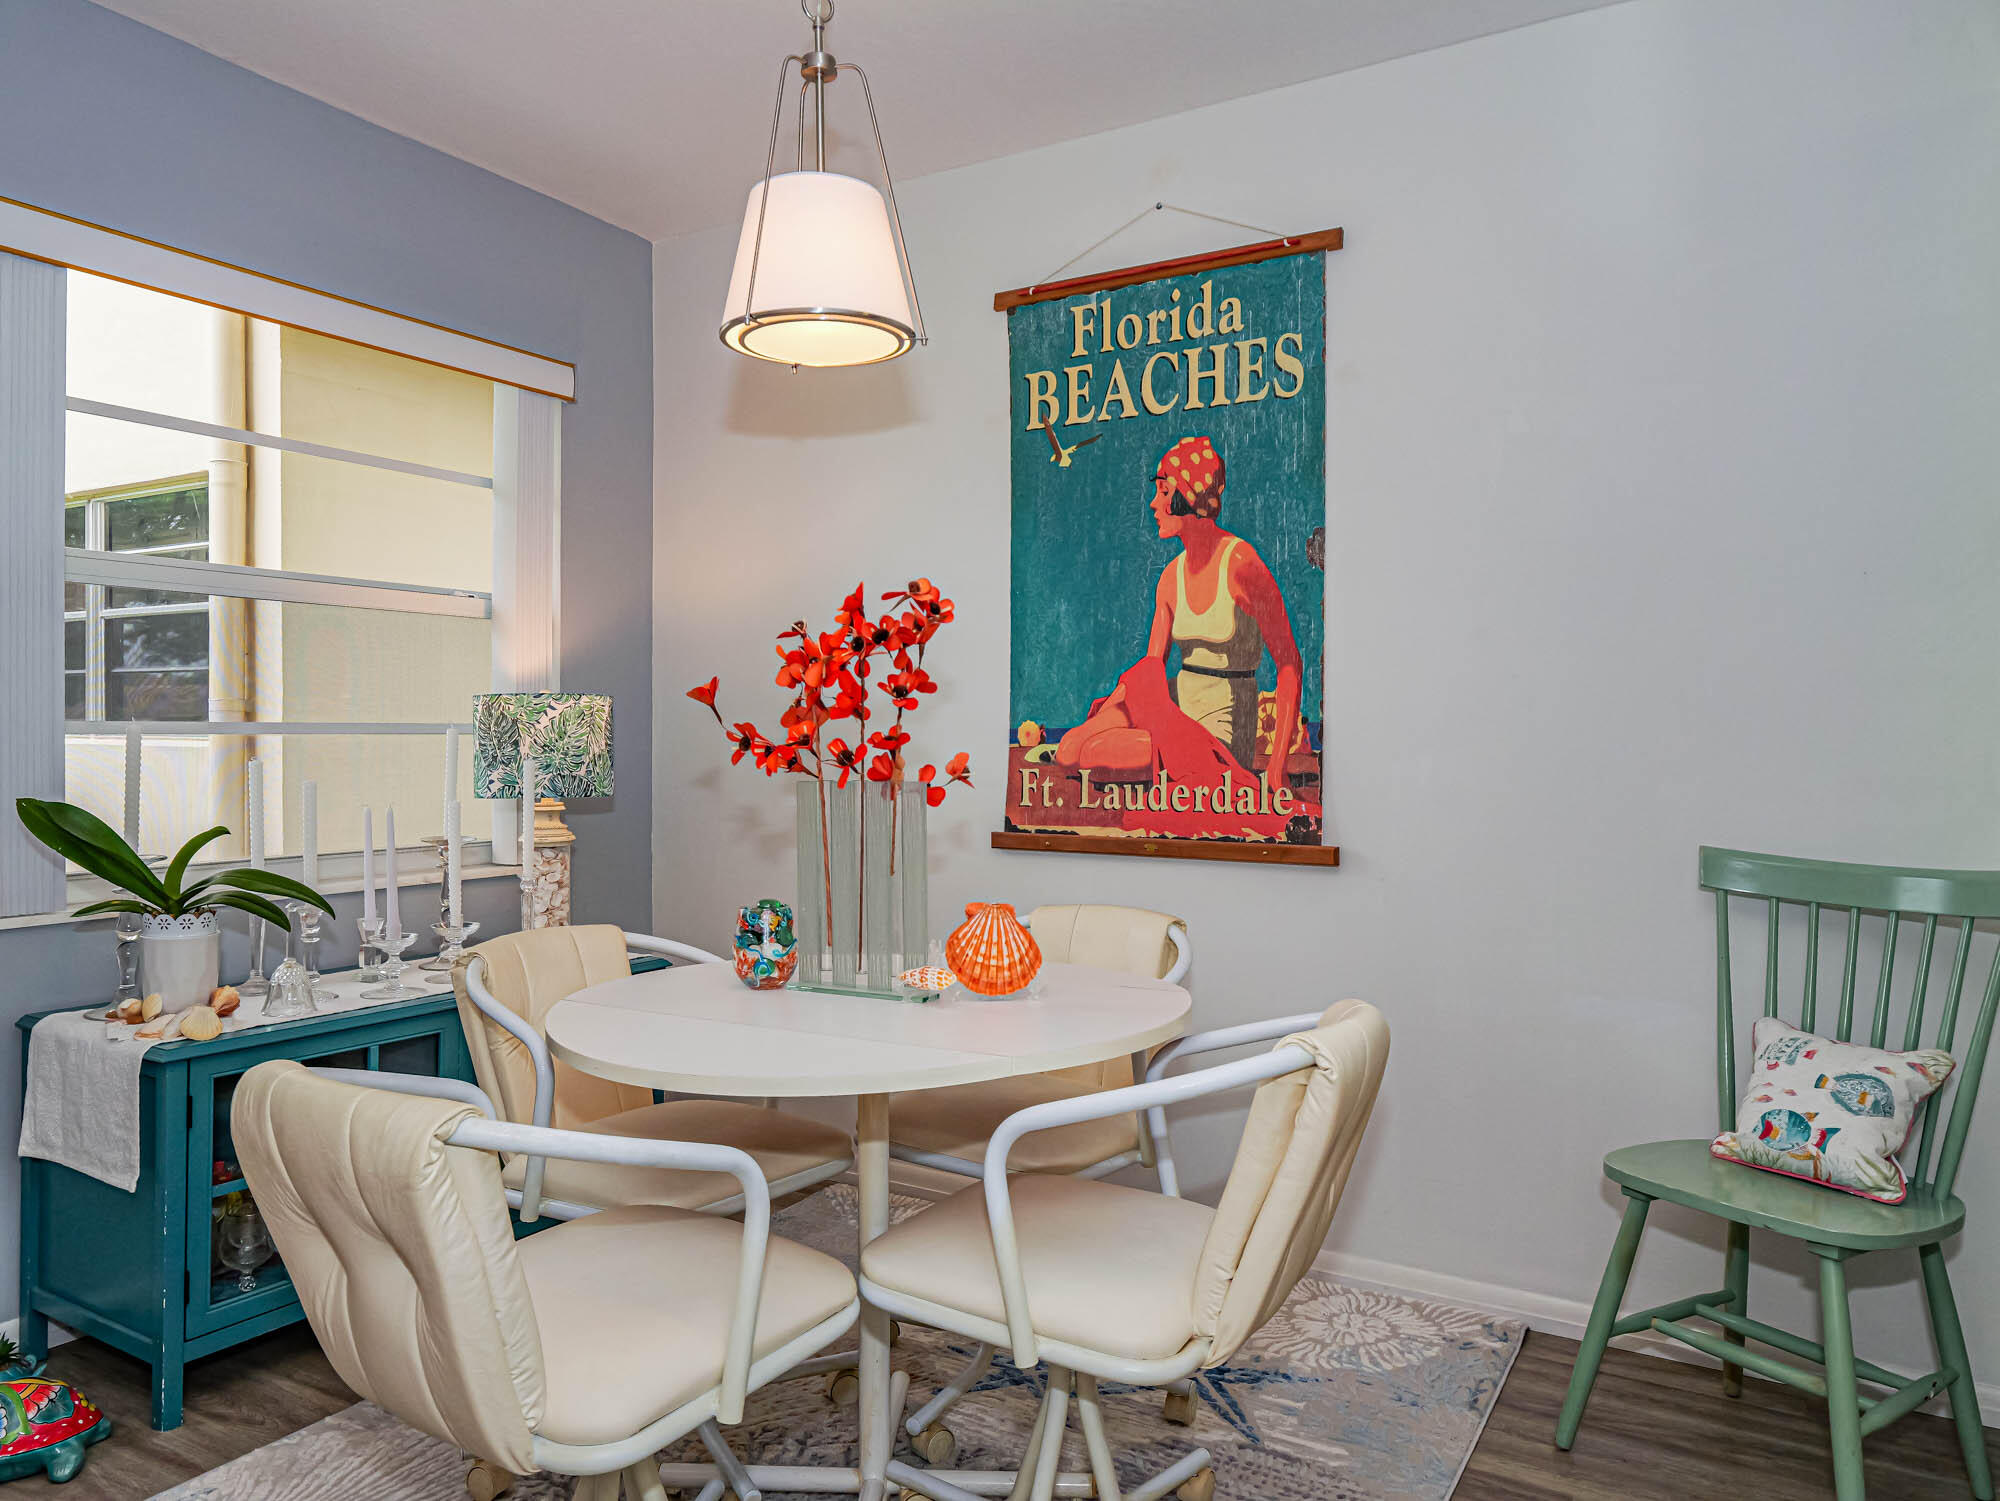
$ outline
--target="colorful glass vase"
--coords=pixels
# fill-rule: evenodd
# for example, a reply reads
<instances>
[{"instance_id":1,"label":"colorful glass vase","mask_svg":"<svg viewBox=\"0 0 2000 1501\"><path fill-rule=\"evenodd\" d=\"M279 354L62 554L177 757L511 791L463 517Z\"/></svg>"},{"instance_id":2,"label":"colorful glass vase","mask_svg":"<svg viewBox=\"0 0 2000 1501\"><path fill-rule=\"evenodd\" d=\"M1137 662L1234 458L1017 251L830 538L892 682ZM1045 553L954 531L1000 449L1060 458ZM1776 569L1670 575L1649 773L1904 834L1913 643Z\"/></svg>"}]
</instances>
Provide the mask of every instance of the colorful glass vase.
<instances>
[{"instance_id":1,"label":"colorful glass vase","mask_svg":"<svg viewBox=\"0 0 2000 1501\"><path fill-rule=\"evenodd\" d=\"M0 1483L42 1471L52 1483L66 1483L83 1468L87 1447L110 1435L112 1422L79 1391L66 1383L38 1376L0 1381Z\"/></svg>"},{"instance_id":2,"label":"colorful glass vase","mask_svg":"<svg viewBox=\"0 0 2000 1501\"><path fill-rule=\"evenodd\" d=\"M799 961L792 909L775 899L765 899L741 908L734 949L734 970L744 985L755 990L772 990L784 987L792 978Z\"/></svg>"},{"instance_id":3,"label":"colorful glass vase","mask_svg":"<svg viewBox=\"0 0 2000 1501\"><path fill-rule=\"evenodd\" d=\"M1042 954L1031 933L1020 923L1011 904L1005 903L967 905L966 920L947 940L945 954L948 966L968 990L986 996L1010 995L1027 987L1042 965Z\"/></svg>"}]
</instances>

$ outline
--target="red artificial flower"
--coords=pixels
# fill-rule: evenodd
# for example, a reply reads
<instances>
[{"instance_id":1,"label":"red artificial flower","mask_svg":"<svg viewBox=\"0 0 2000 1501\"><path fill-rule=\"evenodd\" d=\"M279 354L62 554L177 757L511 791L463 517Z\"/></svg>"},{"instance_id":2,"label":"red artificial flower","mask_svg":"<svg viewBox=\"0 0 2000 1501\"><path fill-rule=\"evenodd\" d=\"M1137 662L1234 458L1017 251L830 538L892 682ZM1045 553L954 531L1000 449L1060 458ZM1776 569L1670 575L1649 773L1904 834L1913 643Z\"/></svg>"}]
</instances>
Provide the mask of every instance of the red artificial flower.
<instances>
[{"instance_id":1,"label":"red artificial flower","mask_svg":"<svg viewBox=\"0 0 2000 1501\"><path fill-rule=\"evenodd\" d=\"M870 781L887 782L894 777L896 770L895 758L887 753L880 753L873 758L868 767L867 775Z\"/></svg>"},{"instance_id":2,"label":"red artificial flower","mask_svg":"<svg viewBox=\"0 0 2000 1501\"><path fill-rule=\"evenodd\" d=\"M899 726L893 726L887 730L875 732L869 736L869 744L876 749L893 753L899 753L903 747L909 743L911 736Z\"/></svg>"},{"instance_id":3,"label":"red artificial flower","mask_svg":"<svg viewBox=\"0 0 2000 1501\"><path fill-rule=\"evenodd\" d=\"M945 800L946 792L945 788L932 785L938 769L932 764L925 764L919 771L919 781L926 786L926 798L928 806L937 807Z\"/></svg>"},{"instance_id":4,"label":"red artificial flower","mask_svg":"<svg viewBox=\"0 0 2000 1501\"><path fill-rule=\"evenodd\" d=\"M870 710L866 707L867 695L866 687L856 675L845 667L841 667L835 676L836 700L829 713L832 719L854 718L863 721L870 717Z\"/></svg>"},{"instance_id":5,"label":"red artificial flower","mask_svg":"<svg viewBox=\"0 0 2000 1501\"><path fill-rule=\"evenodd\" d=\"M712 677L707 684L688 690L688 697L714 710L716 696L719 684L719 677Z\"/></svg>"},{"instance_id":6,"label":"red artificial flower","mask_svg":"<svg viewBox=\"0 0 2000 1501\"><path fill-rule=\"evenodd\" d=\"M846 786L850 775L858 766L862 753L859 749L848 747L844 740L836 738L827 743L825 757L841 770L836 785L842 788Z\"/></svg>"},{"instance_id":7,"label":"red artificial flower","mask_svg":"<svg viewBox=\"0 0 2000 1501\"><path fill-rule=\"evenodd\" d=\"M752 723L740 722L733 727L732 736L735 747L730 764L739 764L745 754L761 757L762 750L768 749L768 743Z\"/></svg>"},{"instance_id":8,"label":"red artificial flower","mask_svg":"<svg viewBox=\"0 0 2000 1501\"><path fill-rule=\"evenodd\" d=\"M851 628L865 620L866 605L865 598L865 585L858 582L855 590L845 599L835 616L836 624L844 628Z\"/></svg>"},{"instance_id":9,"label":"red artificial flower","mask_svg":"<svg viewBox=\"0 0 2000 1501\"><path fill-rule=\"evenodd\" d=\"M953 782L964 782L969 786L969 754L961 751L946 764L946 774Z\"/></svg>"}]
</instances>

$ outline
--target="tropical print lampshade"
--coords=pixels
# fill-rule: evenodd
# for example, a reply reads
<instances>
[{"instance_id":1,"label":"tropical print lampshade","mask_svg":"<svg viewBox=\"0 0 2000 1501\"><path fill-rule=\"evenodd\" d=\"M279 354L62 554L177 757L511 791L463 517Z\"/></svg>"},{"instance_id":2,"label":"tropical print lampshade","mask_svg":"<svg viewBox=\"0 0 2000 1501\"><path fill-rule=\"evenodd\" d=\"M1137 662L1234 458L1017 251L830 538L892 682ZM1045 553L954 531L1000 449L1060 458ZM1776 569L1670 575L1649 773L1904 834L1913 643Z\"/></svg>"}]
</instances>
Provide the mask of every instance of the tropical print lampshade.
<instances>
[{"instance_id":1,"label":"tropical print lampshade","mask_svg":"<svg viewBox=\"0 0 2000 1501\"><path fill-rule=\"evenodd\" d=\"M521 692L475 695L474 796L488 800L520 797L522 758L531 756L537 761L537 795L560 799L607 796L613 792L612 732L612 700L609 695L555 692Z\"/></svg>"}]
</instances>

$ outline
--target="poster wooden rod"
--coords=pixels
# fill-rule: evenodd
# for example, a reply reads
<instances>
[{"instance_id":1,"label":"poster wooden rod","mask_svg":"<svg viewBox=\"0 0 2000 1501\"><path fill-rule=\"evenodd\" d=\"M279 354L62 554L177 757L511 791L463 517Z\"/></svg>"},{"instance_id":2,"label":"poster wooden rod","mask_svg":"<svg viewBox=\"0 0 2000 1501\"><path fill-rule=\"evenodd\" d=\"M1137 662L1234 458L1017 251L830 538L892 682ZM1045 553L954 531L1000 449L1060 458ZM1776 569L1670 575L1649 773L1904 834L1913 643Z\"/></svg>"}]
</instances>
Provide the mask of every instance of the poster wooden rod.
<instances>
[{"instance_id":1,"label":"poster wooden rod","mask_svg":"<svg viewBox=\"0 0 2000 1501\"><path fill-rule=\"evenodd\" d=\"M1101 854L1162 858L1215 860L1274 865L1339 866L1340 854L1338 846L1259 842L1026 833L1008 831L991 834L992 849Z\"/></svg>"},{"instance_id":2,"label":"poster wooden rod","mask_svg":"<svg viewBox=\"0 0 2000 1501\"><path fill-rule=\"evenodd\" d=\"M1342 249L1344 231L1338 228L1265 241L1175 259L995 293L994 310L1005 311L1029 304L1060 299L1087 292L1109 290L1167 276L1258 262L1289 255Z\"/></svg>"}]
</instances>

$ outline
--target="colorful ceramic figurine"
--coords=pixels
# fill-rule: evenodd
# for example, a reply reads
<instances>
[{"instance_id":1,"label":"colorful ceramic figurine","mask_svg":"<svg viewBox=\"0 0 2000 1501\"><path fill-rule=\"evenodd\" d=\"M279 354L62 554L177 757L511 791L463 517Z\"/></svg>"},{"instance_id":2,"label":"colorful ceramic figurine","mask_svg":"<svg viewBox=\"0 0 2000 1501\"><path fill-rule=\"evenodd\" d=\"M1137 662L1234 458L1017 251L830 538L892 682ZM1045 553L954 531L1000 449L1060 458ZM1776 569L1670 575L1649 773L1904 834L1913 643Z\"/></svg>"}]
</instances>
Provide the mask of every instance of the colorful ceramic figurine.
<instances>
[{"instance_id":1,"label":"colorful ceramic figurine","mask_svg":"<svg viewBox=\"0 0 2000 1501\"><path fill-rule=\"evenodd\" d=\"M87 1447L110 1435L112 1422L72 1386L40 1376L0 1381L0 1483L44 1471L50 1482L60 1484L72 1479L83 1467Z\"/></svg>"},{"instance_id":2,"label":"colorful ceramic figurine","mask_svg":"<svg viewBox=\"0 0 2000 1501\"><path fill-rule=\"evenodd\" d=\"M771 990L784 987L791 979L799 962L791 908L773 899L764 899L741 909L735 942L734 961L736 974L747 987L758 990Z\"/></svg>"},{"instance_id":3,"label":"colorful ceramic figurine","mask_svg":"<svg viewBox=\"0 0 2000 1501\"><path fill-rule=\"evenodd\" d=\"M973 903L966 907L967 920L947 940L945 953L948 966L967 989L983 996L1010 995L1025 988L1040 969L1043 957L1033 937L1017 919L1014 908L1008 903L983 904Z\"/></svg>"}]
</instances>

